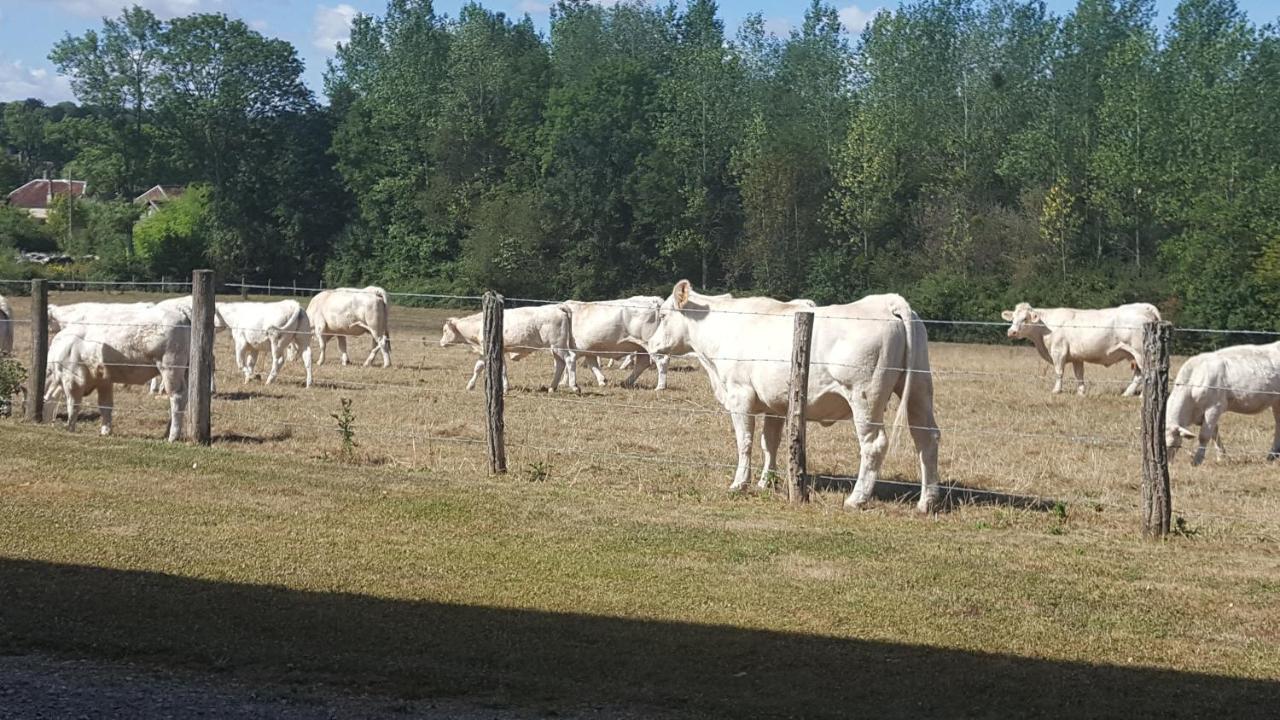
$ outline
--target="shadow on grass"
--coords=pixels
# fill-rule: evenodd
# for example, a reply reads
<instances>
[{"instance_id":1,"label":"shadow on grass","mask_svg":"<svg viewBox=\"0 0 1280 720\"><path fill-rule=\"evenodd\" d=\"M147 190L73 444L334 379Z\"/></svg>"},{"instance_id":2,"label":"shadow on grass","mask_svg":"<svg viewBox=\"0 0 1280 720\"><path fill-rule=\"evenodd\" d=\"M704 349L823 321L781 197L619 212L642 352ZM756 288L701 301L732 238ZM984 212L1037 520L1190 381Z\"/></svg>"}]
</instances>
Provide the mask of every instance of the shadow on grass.
<instances>
[{"instance_id":1,"label":"shadow on grass","mask_svg":"<svg viewBox=\"0 0 1280 720\"><path fill-rule=\"evenodd\" d=\"M286 395L261 391L244 390L246 391L219 392L214 394L214 399L221 401L240 401L264 399L283 399L287 397Z\"/></svg>"},{"instance_id":2,"label":"shadow on grass","mask_svg":"<svg viewBox=\"0 0 1280 720\"><path fill-rule=\"evenodd\" d=\"M1121 717L1243 717L1280 704L1280 683L1172 671L1053 661L888 643L727 627L397 600L192 579L156 573L0 559L0 651L43 650L158 662L192 668L227 671L247 681L322 682L349 690L384 693L409 698L461 695L531 708L560 709L591 705L630 705L695 717Z\"/></svg>"},{"instance_id":3,"label":"shadow on grass","mask_svg":"<svg viewBox=\"0 0 1280 720\"><path fill-rule=\"evenodd\" d=\"M1045 512L1051 511L1060 502L1051 498L998 492L956 484L941 484L941 500L938 510L944 512L960 506L998 506ZM892 502L917 502L920 497L920 483L880 479L873 492L874 499ZM847 494L852 492L856 478L849 476L815 475L813 481L816 490Z\"/></svg>"},{"instance_id":4,"label":"shadow on grass","mask_svg":"<svg viewBox=\"0 0 1280 720\"><path fill-rule=\"evenodd\" d=\"M293 433L288 429L279 431L257 435L247 435L236 433L225 433L212 435L212 443L220 444L260 445L288 440L293 437Z\"/></svg>"}]
</instances>

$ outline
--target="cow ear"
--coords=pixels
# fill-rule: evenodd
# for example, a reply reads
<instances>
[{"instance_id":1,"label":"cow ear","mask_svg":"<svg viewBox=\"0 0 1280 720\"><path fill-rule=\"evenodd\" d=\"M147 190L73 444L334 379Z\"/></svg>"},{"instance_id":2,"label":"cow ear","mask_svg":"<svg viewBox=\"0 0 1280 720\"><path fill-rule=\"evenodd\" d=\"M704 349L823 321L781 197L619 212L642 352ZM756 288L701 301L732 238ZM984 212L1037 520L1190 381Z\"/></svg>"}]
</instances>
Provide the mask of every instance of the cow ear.
<instances>
[{"instance_id":1,"label":"cow ear","mask_svg":"<svg viewBox=\"0 0 1280 720\"><path fill-rule=\"evenodd\" d=\"M1190 440L1195 439L1199 436L1190 430L1184 427L1179 426L1177 430L1179 434L1183 439Z\"/></svg>"},{"instance_id":2,"label":"cow ear","mask_svg":"<svg viewBox=\"0 0 1280 720\"><path fill-rule=\"evenodd\" d=\"M1006 310L1001 313L1001 316L1004 321L1012 321L1014 317L1013 311Z\"/></svg>"},{"instance_id":3,"label":"cow ear","mask_svg":"<svg viewBox=\"0 0 1280 720\"><path fill-rule=\"evenodd\" d=\"M675 305L677 309L682 309L688 301L691 290L691 284L687 279L683 279L676 284L673 289L673 297L675 301Z\"/></svg>"},{"instance_id":4,"label":"cow ear","mask_svg":"<svg viewBox=\"0 0 1280 720\"><path fill-rule=\"evenodd\" d=\"M456 331L456 322L457 318L453 317L448 317L444 322L445 327Z\"/></svg>"}]
</instances>

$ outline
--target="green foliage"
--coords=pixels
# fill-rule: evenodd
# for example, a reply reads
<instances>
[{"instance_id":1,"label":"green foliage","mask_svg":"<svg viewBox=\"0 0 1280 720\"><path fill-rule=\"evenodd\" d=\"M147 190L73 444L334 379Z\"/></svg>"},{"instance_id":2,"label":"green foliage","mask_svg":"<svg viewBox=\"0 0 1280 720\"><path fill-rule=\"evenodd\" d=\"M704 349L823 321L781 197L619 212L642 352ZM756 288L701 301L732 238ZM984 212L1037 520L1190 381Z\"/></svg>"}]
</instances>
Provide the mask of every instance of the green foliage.
<instances>
[{"instance_id":1,"label":"green foliage","mask_svg":"<svg viewBox=\"0 0 1280 720\"><path fill-rule=\"evenodd\" d=\"M47 251L55 249L57 245L51 235L47 226L33 219L25 210L2 205L0 205L0 249L6 250L6 256L15 249L29 251Z\"/></svg>"},{"instance_id":2,"label":"green foliage","mask_svg":"<svg viewBox=\"0 0 1280 720\"><path fill-rule=\"evenodd\" d=\"M22 392L27 376L26 368L19 362L6 354L0 354L0 417L8 417L12 415L13 405L13 398Z\"/></svg>"},{"instance_id":3,"label":"green foliage","mask_svg":"<svg viewBox=\"0 0 1280 720\"><path fill-rule=\"evenodd\" d=\"M210 210L211 190L202 186L191 186L182 196L163 205L157 212L140 220L133 229L133 239L136 255L146 268L150 277L169 276L185 276L205 264L215 231Z\"/></svg>"},{"instance_id":4,"label":"green foliage","mask_svg":"<svg viewBox=\"0 0 1280 720\"><path fill-rule=\"evenodd\" d=\"M331 418L335 419L341 443L341 458L350 463L354 458L354 452L358 445L355 440L355 415L352 408L352 400L348 398L340 398L340 404L341 408L339 412L330 414Z\"/></svg>"}]
</instances>

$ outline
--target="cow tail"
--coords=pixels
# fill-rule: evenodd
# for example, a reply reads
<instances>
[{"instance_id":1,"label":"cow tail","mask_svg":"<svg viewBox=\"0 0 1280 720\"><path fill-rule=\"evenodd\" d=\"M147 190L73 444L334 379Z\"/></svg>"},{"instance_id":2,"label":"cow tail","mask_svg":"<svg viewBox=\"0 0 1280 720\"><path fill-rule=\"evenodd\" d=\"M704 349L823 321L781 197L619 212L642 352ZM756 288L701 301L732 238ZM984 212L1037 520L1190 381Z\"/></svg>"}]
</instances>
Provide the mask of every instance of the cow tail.
<instances>
[{"instance_id":1,"label":"cow tail","mask_svg":"<svg viewBox=\"0 0 1280 720\"><path fill-rule=\"evenodd\" d=\"M310 340L309 333L305 340L299 337L300 333L299 328L301 324L301 316L304 311L299 303L293 314L285 324L283 329L292 335L291 341L286 343L285 350L287 361L292 362L297 360L298 354L296 346L300 344L310 345Z\"/></svg>"},{"instance_id":2,"label":"cow tail","mask_svg":"<svg viewBox=\"0 0 1280 720\"><path fill-rule=\"evenodd\" d=\"M897 446L903 429L910 429L911 415L909 408L913 392L925 391L925 385L931 385L931 380L927 349L927 333L923 324L904 299L899 299L891 311L903 324L905 332L905 351L902 368L905 375L903 389L890 438L890 453Z\"/></svg>"}]
</instances>

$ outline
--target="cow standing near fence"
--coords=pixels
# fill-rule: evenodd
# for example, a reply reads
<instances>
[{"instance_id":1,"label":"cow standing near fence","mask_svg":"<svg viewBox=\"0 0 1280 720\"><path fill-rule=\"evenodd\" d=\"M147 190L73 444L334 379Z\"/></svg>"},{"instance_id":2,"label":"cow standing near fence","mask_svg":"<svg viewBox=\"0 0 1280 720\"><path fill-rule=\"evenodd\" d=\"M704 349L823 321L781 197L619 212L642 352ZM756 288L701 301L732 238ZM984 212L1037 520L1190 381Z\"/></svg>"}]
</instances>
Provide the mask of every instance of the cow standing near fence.
<instances>
[{"instance_id":1,"label":"cow standing near fence","mask_svg":"<svg viewBox=\"0 0 1280 720\"><path fill-rule=\"evenodd\" d=\"M939 495L937 457L940 436L933 413L933 394L925 328L905 300L898 295L875 295L849 304L811 308L816 316L806 410L808 419L827 425L852 418L860 447L861 465L856 486L844 504L852 509L864 505L871 497L890 444L883 417L892 394L900 396L899 425L904 415L916 446L921 475L921 498L917 507L926 513L935 506ZM717 299L694 292L688 280L681 280L665 303L661 323L647 345L650 354L695 353L706 371L717 399L730 415L738 447L738 464L730 489L736 491L748 488L755 416L764 414L762 440L764 459L759 485L765 488L771 480L788 408L793 315L806 308L766 298Z\"/></svg>"},{"instance_id":2,"label":"cow standing near fence","mask_svg":"<svg viewBox=\"0 0 1280 720\"><path fill-rule=\"evenodd\" d=\"M1002 311L1002 318L1012 323L1006 331L1009 338L1030 340L1041 357L1053 366L1056 378L1052 393L1061 393L1065 367L1071 363L1077 382L1077 394L1085 396L1084 363L1110 366L1118 362L1129 361L1133 369L1133 378L1121 395L1132 396L1140 394L1145 360L1143 353L1143 329L1146 323L1162 321L1156 306L1145 303L1134 303L1106 309L1036 308L1024 302L1017 305L1013 311Z\"/></svg>"},{"instance_id":3,"label":"cow standing near fence","mask_svg":"<svg viewBox=\"0 0 1280 720\"><path fill-rule=\"evenodd\" d=\"M518 360L536 351L547 350L553 359L553 375L548 391L555 392L563 375L567 375L569 387L575 392L579 391L576 375L576 361L573 345L571 310L563 304L506 309L503 314L503 350L512 361ZM440 346L467 345L478 354L483 354L483 313L477 313L464 317L449 317L443 324ZM476 361L472 375L466 386L466 390L472 390L485 363L483 357ZM503 390L507 390L506 367L504 363L503 372Z\"/></svg>"},{"instance_id":4,"label":"cow standing near fence","mask_svg":"<svg viewBox=\"0 0 1280 720\"><path fill-rule=\"evenodd\" d=\"M608 358L624 355L633 359L632 372L622 383L622 387L633 387L640 375L652 365L657 371L656 389L661 390L666 388L668 358L664 356L650 356L642 346L657 328L663 298L652 296L636 296L618 300L590 302L568 301L563 304L570 309L573 347L576 357L584 357L586 367L592 372L600 386L606 385L607 381L601 368L601 356Z\"/></svg>"},{"instance_id":5,"label":"cow standing near fence","mask_svg":"<svg viewBox=\"0 0 1280 720\"><path fill-rule=\"evenodd\" d=\"M311 341L312 329L307 314L295 299L271 303L245 302L217 303L217 309L232 337L236 366L243 373L244 381L248 382L253 376L260 352L266 348L270 354L270 368L263 384L272 384L286 360L300 356L305 369L305 387L311 387L313 378Z\"/></svg>"},{"instance_id":6,"label":"cow standing near fence","mask_svg":"<svg viewBox=\"0 0 1280 720\"><path fill-rule=\"evenodd\" d=\"M362 289L352 288L340 288L322 291L312 298L306 311L310 323L319 346L319 354L315 365L324 365L327 342L336 338L343 366L349 364L347 349L347 338L370 334L374 345L362 366L369 366L377 354L381 352L383 368L390 366L391 341L389 335L388 312L389 303L386 291L379 287L371 286Z\"/></svg>"},{"instance_id":7,"label":"cow standing near fence","mask_svg":"<svg viewBox=\"0 0 1280 720\"><path fill-rule=\"evenodd\" d=\"M56 395L55 388L66 397L68 430L75 430L80 403L87 394L97 393L103 435L111 434L113 424L114 385L145 385L159 375L170 400L170 422L168 438L172 442L181 436L181 419L186 406L187 368L190 353L191 317L173 308L120 306L114 310L111 323L93 322L64 324L49 348L46 374L50 381L45 394L46 401Z\"/></svg>"},{"instance_id":8,"label":"cow standing near fence","mask_svg":"<svg viewBox=\"0 0 1280 720\"><path fill-rule=\"evenodd\" d=\"M1280 458L1280 342L1262 345L1239 345L1193 356L1179 369L1166 405L1165 442L1171 453L1180 447L1184 440L1198 440L1192 459L1192 465L1198 465L1203 461L1208 443L1214 441L1219 461L1226 456L1219 435L1221 417L1228 412L1255 414L1271 409L1276 421L1272 444L1267 457L1272 460ZM1196 425L1201 425L1198 433L1190 429Z\"/></svg>"}]
</instances>

